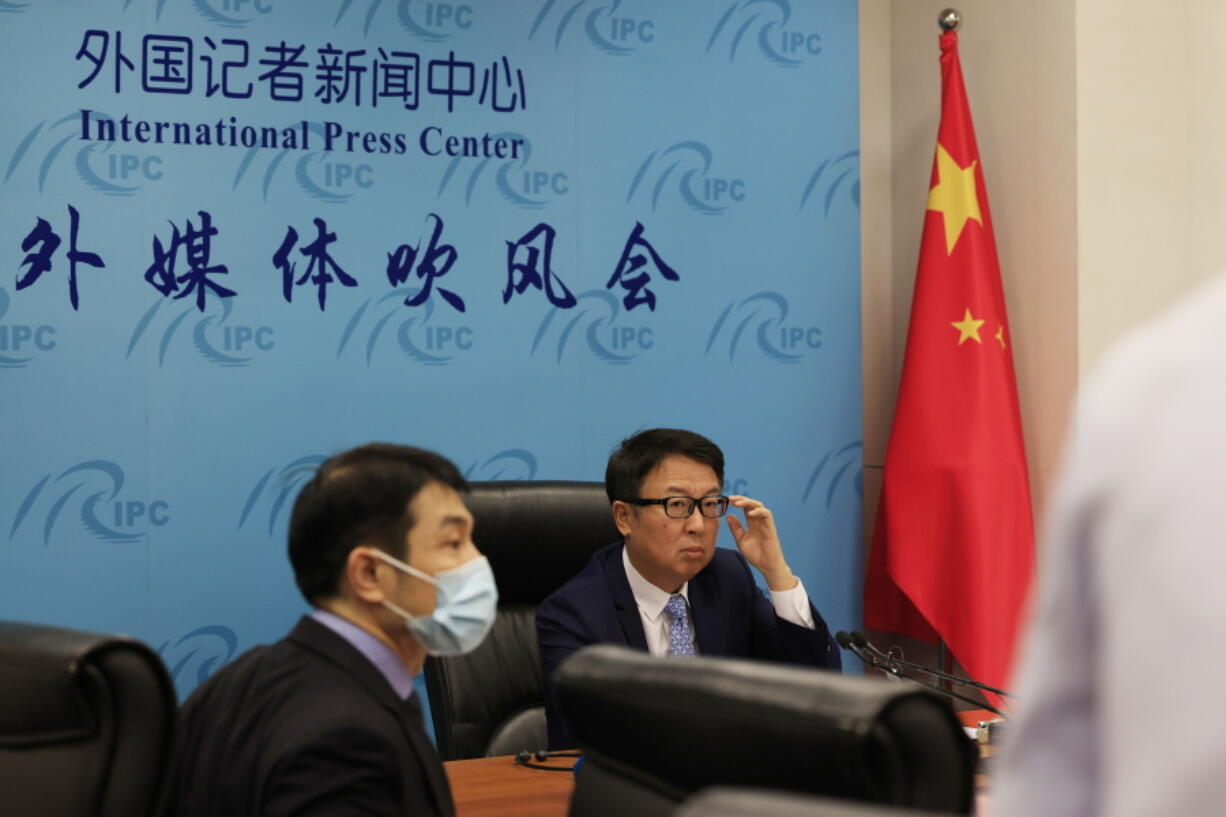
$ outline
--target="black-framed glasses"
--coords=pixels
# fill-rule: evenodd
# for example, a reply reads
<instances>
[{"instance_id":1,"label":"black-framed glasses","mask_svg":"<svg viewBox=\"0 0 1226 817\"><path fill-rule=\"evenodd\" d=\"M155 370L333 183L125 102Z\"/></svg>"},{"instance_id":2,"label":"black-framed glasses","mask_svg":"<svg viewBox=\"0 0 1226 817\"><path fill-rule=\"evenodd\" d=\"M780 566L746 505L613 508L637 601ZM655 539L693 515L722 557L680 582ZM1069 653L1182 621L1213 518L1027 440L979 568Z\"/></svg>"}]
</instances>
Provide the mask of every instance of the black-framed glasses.
<instances>
[{"instance_id":1,"label":"black-framed glasses","mask_svg":"<svg viewBox=\"0 0 1226 817\"><path fill-rule=\"evenodd\" d=\"M690 517L697 505L702 516L710 518L717 518L723 516L727 511L730 499L726 496L709 496L698 499L684 496L672 496L655 499L646 499L640 498L623 500L630 504L638 506L661 505L667 517L682 519Z\"/></svg>"}]
</instances>

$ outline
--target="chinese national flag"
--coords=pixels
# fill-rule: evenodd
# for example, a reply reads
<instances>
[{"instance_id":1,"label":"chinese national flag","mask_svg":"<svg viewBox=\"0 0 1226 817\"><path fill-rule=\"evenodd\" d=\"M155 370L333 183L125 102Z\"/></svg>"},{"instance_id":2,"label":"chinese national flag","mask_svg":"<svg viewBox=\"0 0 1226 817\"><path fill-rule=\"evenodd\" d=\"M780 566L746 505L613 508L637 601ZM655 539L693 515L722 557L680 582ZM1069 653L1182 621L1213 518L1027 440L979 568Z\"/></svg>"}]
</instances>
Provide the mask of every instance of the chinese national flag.
<instances>
[{"instance_id":1,"label":"chinese national flag","mask_svg":"<svg viewBox=\"0 0 1226 817\"><path fill-rule=\"evenodd\" d=\"M885 458L882 494L866 578L865 626L929 641L943 640L971 677L997 687L1005 685L1021 611L1033 568L1033 527L1028 478L1004 298L986 190L957 50L957 34L951 30L941 36L942 112L923 231L898 402Z\"/></svg>"}]
</instances>

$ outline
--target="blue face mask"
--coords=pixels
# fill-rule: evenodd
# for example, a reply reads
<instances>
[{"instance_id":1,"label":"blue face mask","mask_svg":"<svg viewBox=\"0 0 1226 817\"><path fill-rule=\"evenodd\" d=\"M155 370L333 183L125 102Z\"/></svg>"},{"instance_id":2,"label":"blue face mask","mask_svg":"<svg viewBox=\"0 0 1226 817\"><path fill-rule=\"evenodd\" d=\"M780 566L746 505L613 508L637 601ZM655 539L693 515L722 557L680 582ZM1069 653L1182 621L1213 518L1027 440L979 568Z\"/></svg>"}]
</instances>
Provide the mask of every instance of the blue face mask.
<instances>
[{"instance_id":1,"label":"blue face mask","mask_svg":"<svg viewBox=\"0 0 1226 817\"><path fill-rule=\"evenodd\" d=\"M378 549L371 549L374 555L397 569L435 585L437 597L434 612L428 616L414 616L390 601L384 600L383 605L404 619L406 626L432 656L455 656L470 652L482 642L494 623L498 594L491 568L486 557L480 556L458 567L443 571L432 576L397 559Z\"/></svg>"}]
</instances>

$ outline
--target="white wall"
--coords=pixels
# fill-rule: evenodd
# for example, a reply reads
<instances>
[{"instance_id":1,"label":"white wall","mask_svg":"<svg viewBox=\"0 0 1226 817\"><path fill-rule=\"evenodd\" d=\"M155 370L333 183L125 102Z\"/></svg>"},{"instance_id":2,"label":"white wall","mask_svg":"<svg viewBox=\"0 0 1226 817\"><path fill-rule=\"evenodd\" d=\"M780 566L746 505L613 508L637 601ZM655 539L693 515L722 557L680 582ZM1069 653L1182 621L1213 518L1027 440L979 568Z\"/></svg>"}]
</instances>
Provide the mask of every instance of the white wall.
<instances>
[{"instance_id":1,"label":"white wall","mask_svg":"<svg viewBox=\"0 0 1226 817\"><path fill-rule=\"evenodd\" d=\"M1081 0L1076 4L1078 141L1077 148L1079 244L1078 267L1081 296L1078 317L1081 366L1087 370L1114 339L1223 267L1226 249L1219 232L1226 212L1226 165L1221 152L1226 134L1226 54L1220 46L1226 35L1226 5L1217 0L1181 0L1157 5L1136 0Z\"/></svg>"}]
</instances>

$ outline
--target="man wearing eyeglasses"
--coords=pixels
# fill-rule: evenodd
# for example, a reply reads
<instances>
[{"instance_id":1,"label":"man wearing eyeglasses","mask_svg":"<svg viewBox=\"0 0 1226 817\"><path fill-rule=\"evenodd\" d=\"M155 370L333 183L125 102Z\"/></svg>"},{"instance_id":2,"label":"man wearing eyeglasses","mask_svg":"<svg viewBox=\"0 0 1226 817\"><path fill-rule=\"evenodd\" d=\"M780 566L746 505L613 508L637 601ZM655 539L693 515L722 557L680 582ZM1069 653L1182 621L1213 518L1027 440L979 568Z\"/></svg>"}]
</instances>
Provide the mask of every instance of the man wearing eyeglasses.
<instances>
[{"instance_id":1,"label":"man wearing eyeglasses","mask_svg":"<svg viewBox=\"0 0 1226 817\"><path fill-rule=\"evenodd\" d=\"M565 658L582 647L598 643L623 644L660 656L709 655L758 658L839 670L840 655L826 625L786 563L771 511L761 502L741 495L722 496L724 456L716 444L692 431L653 428L628 437L609 458L605 479L612 515L623 540L596 552L582 571L538 606L536 621L551 749L570 748L571 742L552 695L552 673ZM745 521L728 514L727 523L738 550L715 548L720 521L731 506L744 512ZM769 601L755 583L748 565L758 568L770 589Z\"/></svg>"}]
</instances>

